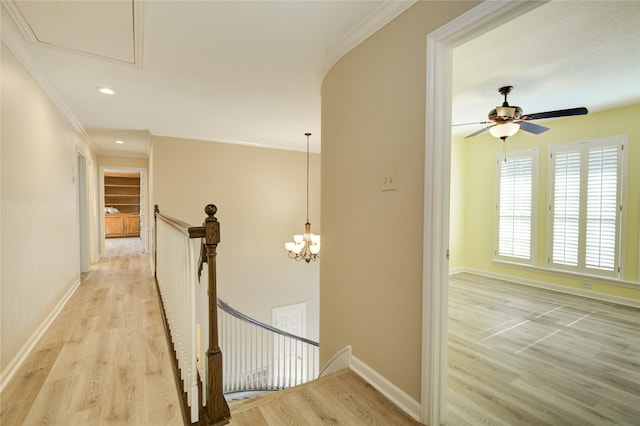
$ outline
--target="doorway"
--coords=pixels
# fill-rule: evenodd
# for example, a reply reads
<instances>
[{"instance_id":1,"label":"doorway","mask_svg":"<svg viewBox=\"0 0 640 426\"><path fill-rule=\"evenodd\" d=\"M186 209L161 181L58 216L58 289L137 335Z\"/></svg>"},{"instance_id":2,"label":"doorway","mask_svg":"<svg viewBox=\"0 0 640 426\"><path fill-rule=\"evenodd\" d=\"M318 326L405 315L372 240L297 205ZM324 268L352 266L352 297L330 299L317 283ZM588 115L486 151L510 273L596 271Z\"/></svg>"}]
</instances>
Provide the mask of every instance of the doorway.
<instances>
[{"instance_id":1,"label":"doorway","mask_svg":"<svg viewBox=\"0 0 640 426\"><path fill-rule=\"evenodd\" d=\"M141 252L149 253L149 230L147 208L147 168L101 166L99 175L100 179L100 222L101 226L100 235L101 246L100 250L103 255L106 251L105 244L106 240L116 238L139 239L141 244Z\"/></svg>"},{"instance_id":2,"label":"doorway","mask_svg":"<svg viewBox=\"0 0 640 426\"><path fill-rule=\"evenodd\" d=\"M423 294L422 309L423 315L422 356L422 421L428 424L441 424L446 421L447 405L448 281L449 214L451 152L452 52L455 47L537 7L543 3L510 1L506 2L485 2L440 28L427 36L427 60L425 156L423 263Z\"/></svg>"},{"instance_id":3,"label":"doorway","mask_svg":"<svg viewBox=\"0 0 640 426\"><path fill-rule=\"evenodd\" d=\"M81 273L89 272L90 268L89 251L90 242L89 235L88 198L88 192L89 188L87 182L87 159L81 152L77 152L77 195L79 234L80 268Z\"/></svg>"}]
</instances>

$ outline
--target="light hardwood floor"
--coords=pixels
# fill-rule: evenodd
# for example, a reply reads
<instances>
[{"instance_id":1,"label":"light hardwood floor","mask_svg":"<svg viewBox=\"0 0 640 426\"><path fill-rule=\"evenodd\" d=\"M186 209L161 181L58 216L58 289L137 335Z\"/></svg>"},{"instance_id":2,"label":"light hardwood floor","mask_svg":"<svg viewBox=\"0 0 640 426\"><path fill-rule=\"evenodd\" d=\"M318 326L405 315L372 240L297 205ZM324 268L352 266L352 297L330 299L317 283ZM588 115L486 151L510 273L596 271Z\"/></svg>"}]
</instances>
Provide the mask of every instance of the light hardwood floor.
<instances>
[{"instance_id":1,"label":"light hardwood floor","mask_svg":"<svg viewBox=\"0 0 640 426\"><path fill-rule=\"evenodd\" d=\"M28 425L92 426L109 425L156 426L164 425L183 426L180 408L162 322L159 301L149 265L149 255L143 255L140 239L107 239L105 256L83 279L79 288L1 395L0 424L9 426ZM418 425L412 419L352 372L342 371L301 387L279 392L261 399L232 403L232 426L274 425Z\"/></svg>"},{"instance_id":2,"label":"light hardwood floor","mask_svg":"<svg viewBox=\"0 0 640 426\"><path fill-rule=\"evenodd\" d=\"M81 285L15 376L2 393L0 423L7 426L30 425L69 425L73 426L116 425L182 425L181 413L161 317L160 305L149 264L149 255L143 254L140 240L136 238L107 240L107 249L104 257L82 280Z\"/></svg>"},{"instance_id":3,"label":"light hardwood floor","mask_svg":"<svg viewBox=\"0 0 640 426\"><path fill-rule=\"evenodd\" d=\"M450 416L449 425L640 425L640 310L466 274L450 278L449 294L448 401Z\"/></svg>"},{"instance_id":4,"label":"light hardwood floor","mask_svg":"<svg viewBox=\"0 0 640 426\"><path fill-rule=\"evenodd\" d=\"M450 279L449 322L449 425L640 425L640 310L463 274ZM182 420L153 277L138 239L108 240L106 256L82 279L83 283L1 395L0 425L134 425L182 425ZM302 388L292 389L252 402L232 404L232 425L318 425L323 424L364 425L417 424L353 373L343 372Z\"/></svg>"},{"instance_id":5,"label":"light hardwood floor","mask_svg":"<svg viewBox=\"0 0 640 426\"><path fill-rule=\"evenodd\" d=\"M301 386L295 387L266 396L231 404L231 426L280 426L289 425L293 426L314 425L358 425L401 426L420 425L353 372L349 370L342 370Z\"/></svg>"}]
</instances>

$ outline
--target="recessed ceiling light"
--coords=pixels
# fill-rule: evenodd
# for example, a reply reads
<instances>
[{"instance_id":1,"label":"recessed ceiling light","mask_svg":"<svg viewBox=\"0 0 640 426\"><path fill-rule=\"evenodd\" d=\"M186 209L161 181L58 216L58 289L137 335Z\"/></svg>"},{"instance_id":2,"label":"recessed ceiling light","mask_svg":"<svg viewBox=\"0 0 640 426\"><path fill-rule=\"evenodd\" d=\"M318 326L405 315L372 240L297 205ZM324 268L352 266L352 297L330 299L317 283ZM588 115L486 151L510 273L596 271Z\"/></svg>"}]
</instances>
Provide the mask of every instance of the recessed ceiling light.
<instances>
[{"instance_id":1,"label":"recessed ceiling light","mask_svg":"<svg viewBox=\"0 0 640 426\"><path fill-rule=\"evenodd\" d=\"M118 144L124 144L124 141L120 140L116 140L115 143Z\"/></svg>"},{"instance_id":2,"label":"recessed ceiling light","mask_svg":"<svg viewBox=\"0 0 640 426\"><path fill-rule=\"evenodd\" d=\"M101 93L111 95L115 94L115 93L112 89L105 87L98 87L97 90Z\"/></svg>"}]
</instances>

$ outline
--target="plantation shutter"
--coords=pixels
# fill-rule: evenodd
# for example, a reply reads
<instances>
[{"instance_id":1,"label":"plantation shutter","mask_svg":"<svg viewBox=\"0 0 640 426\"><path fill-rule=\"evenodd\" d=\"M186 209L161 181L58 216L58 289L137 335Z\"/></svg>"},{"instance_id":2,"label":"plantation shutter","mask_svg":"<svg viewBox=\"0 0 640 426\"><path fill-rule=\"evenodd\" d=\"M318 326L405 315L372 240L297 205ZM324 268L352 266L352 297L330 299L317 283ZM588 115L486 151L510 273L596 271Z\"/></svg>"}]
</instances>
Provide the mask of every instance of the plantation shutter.
<instances>
[{"instance_id":1,"label":"plantation shutter","mask_svg":"<svg viewBox=\"0 0 640 426\"><path fill-rule=\"evenodd\" d=\"M580 200L580 150L555 153L554 171L553 216L552 259L553 263L565 265L578 266L579 238Z\"/></svg>"},{"instance_id":2,"label":"plantation shutter","mask_svg":"<svg viewBox=\"0 0 640 426\"><path fill-rule=\"evenodd\" d=\"M548 262L560 268L585 273L617 277L621 274L620 239L623 210L621 201L624 157L625 136L613 136L588 141L557 145L551 148L550 168L550 211L551 229Z\"/></svg>"},{"instance_id":3,"label":"plantation shutter","mask_svg":"<svg viewBox=\"0 0 640 426\"><path fill-rule=\"evenodd\" d=\"M614 271L616 264L616 252L618 205L618 146L605 146L588 149L588 169L587 192L585 267L610 271Z\"/></svg>"},{"instance_id":4,"label":"plantation shutter","mask_svg":"<svg viewBox=\"0 0 640 426\"><path fill-rule=\"evenodd\" d=\"M499 230L497 255L525 259L531 259L532 198L533 184L533 156L526 157L510 158L506 160L498 160L500 172L499 200L498 211L499 220L498 224Z\"/></svg>"}]
</instances>

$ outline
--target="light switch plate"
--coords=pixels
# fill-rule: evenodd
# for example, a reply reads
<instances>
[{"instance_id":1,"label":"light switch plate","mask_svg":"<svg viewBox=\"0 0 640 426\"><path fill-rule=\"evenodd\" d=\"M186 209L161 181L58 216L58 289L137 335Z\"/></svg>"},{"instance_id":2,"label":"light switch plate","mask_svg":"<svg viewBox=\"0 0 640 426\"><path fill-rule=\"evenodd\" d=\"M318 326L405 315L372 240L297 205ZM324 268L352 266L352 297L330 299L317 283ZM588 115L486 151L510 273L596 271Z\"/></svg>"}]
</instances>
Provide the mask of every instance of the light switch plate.
<instances>
[{"instance_id":1,"label":"light switch plate","mask_svg":"<svg viewBox=\"0 0 640 426\"><path fill-rule=\"evenodd\" d=\"M381 191L393 191L397 190L397 171L394 169L389 169L384 171L383 171L381 175L380 188Z\"/></svg>"}]
</instances>

